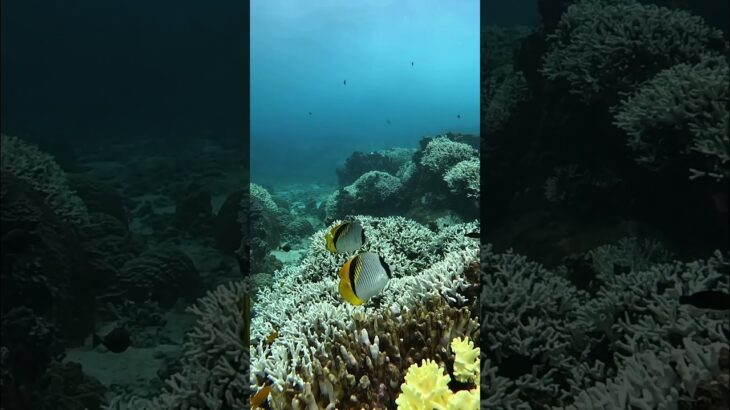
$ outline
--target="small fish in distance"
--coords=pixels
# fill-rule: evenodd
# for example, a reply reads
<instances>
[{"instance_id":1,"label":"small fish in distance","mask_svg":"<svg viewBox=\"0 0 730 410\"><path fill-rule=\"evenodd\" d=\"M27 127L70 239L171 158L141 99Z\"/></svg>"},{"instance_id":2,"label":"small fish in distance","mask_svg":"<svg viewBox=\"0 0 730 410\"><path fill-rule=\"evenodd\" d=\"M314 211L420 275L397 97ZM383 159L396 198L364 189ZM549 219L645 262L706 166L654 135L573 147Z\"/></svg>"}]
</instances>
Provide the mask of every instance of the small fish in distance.
<instances>
[{"instance_id":1,"label":"small fish in distance","mask_svg":"<svg viewBox=\"0 0 730 410\"><path fill-rule=\"evenodd\" d=\"M461 118L460 114L457 114L457 118L460 119Z\"/></svg>"},{"instance_id":2,"label":"small fish in distance","mask_svg":"<svg viewBox=\"0 0 730 410\"><path fill-rule=\"evenodd\" d=\"M467 237L476 239L480 239L480 232L472 231L474 232L469 232L464 235Z\"/></svg>"},{"instance_id":3,"label":"small fish in distance","mask_svg":"<svg viewBox=\"0 0 730 410\"><path fill-rule=\"evenodd\" d=\"M343 80L343 85L347 85L346 80Z\"/></svg>"},{"instance_id":4,"label":"small fish in distance","mask_svg":"<svg viewBox=\"0 0 730 410\"><path fill-rule=\"evenodd\" d=\"M392 122L388 119L387 118L386 122L389 126L391 123Z\"/></svg>"},{"instance_id":5,"label":"small fish in distance","mask_svg":"<svg viewBox=\"0 0 730 410\"><path fill-rule=\"evenodd\" d=\"M411 65L412 66L414 66L414 62L412 60Z\"/></svg>"},{"instance_id":6,"label":"small fish in distance","mask_svg":"<svg viewBox=\"0 0 730 410\"><path fill-rule=\"evenodd\" d=\"M102 338L95 333L92 337L92 345L94 348L101 344L105 346L110 351L114 353L121 353L127 350L131 343L130 335L126 328L121 326L114 329Z\"/></svg>"},{"instance_id":7,"label":"small fish in distance","mask_svg":"<svg viewBox=\"0 0 730 410\"><path fill-rule=\"evenodd\" d=\"M679 298L679 303L684 305L689 304L701 309L726 310L730 310L730 295L720 291L702 291L686 295L681 295Z\"/></svg>"}]
</instances>

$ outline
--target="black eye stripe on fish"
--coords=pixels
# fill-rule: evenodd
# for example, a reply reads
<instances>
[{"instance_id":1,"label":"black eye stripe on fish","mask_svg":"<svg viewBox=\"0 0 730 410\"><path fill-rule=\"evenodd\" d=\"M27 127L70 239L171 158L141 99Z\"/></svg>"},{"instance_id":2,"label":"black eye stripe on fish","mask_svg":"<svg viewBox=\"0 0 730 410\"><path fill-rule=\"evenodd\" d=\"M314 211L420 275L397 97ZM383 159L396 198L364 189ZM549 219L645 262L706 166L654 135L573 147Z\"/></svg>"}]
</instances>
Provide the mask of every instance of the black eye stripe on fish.
<instances>
[{"instance_id":1,"label":"black eye stripe on fish","mask_svg":"<svg viewBox=\"0 0 730 410\"><path fill-rule=\"evenodd\" d=\"M341 236L345 233L346 230L349 225L349 223L343 223L338 226L334 234L333 240L336 244Z\"/></svg>"},{"instance_id":2,"label":"black eye stripe on fish","mask_svg":"<svg viewBox=\"0 0 730 410\"><path fill-rule=\"evenodd\" d=\"M327 250L333 253L347 253L355 251L361 247L364 243L361 239L364 237L364 232L361 224L357 221L346 221L333 227L327 235L325 243Z\"/></svg>"},{"instance_id":3,"label":"black eye stripe on fish","mask_svg":"<svg viewBox=\"0 0 730 410\"><path fill-rule=\"evenodd\" d=\"M379 256L379 260L381 265L384 269L389 279L390 277L391 279L391 274L390 267L387 265L382 257L383 256Z\"/></svg>"},{"instance_id":4,"label":"black eye stripe on fish","mask_svg":"<svg viewBox=\"0 0 730 410\"><path fill-rule=\"evenodd\" d=\"M357 296L356 285L356 272L358 269L359 262L361 259L359 254L355 259L351 261L350 265L349 274L350 285L354 294Z\"/></svg>"},{"instance_id":5,"label":"black eye stripe on fish","mask_svg":"<svg viewBox=\"0 0 730 410\"><path fill-rule=\"evenodd\" d=\"M339 291L344 300L354 305L359 305L364 304L368 300L382 291L389 281L388 266L379 255L371 252L364 252L353 257L346 262L340 270L339 274L340 278Z\"/></svg>"}]
</instances>

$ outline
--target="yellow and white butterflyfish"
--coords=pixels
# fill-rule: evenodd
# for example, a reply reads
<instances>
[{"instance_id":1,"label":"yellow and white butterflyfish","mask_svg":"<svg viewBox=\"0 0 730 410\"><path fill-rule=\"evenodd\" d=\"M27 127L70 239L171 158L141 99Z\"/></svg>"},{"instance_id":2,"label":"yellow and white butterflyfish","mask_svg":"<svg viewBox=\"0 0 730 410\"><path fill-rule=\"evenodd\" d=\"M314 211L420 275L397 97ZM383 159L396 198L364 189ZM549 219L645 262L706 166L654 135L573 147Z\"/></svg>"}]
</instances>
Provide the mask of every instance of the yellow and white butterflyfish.
<instances>
[{"instance_id":1,"label":"yellow and white butterflyfish","mask_svg":"<svg viewBox=\"0 0 730 410\"><path fill-rule=\"evenodd\" d=\"M385 288L391 276L391 270L389 266L382 257L375 253L369 252L365 252L354 256L347 261L341 268L339 272L340 279L339 288L340 295L348 302L354 305L362 305Z\"/></svg>"},{"instance_id":2,"label":"yellow and white butterflyfish","mask_svg":"<svg viewBox=\"0 0 730 410\"><path fill-rule=\"evenodd\" d=\"M361 248L366 241L364 231L362 225L357 221L344 221L331 229L326 236L326 249L333 253L347 253L355 251Z\"/></svg>"}]
</instances>

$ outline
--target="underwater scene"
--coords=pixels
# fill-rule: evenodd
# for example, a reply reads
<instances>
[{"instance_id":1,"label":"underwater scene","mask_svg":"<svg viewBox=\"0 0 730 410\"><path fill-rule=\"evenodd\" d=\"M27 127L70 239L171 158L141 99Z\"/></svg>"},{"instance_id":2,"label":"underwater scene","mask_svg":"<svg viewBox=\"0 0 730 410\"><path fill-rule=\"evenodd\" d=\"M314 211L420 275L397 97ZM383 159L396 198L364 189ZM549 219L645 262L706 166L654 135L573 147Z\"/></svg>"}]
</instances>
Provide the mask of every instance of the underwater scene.
<instances>
[{"instance_id":1,"label":"underwater scene","mask_svg":"<svg viewBox=\"0 0 730 410\"><path fill-rule=\"evenodd\" d=\"M148 1L102 2L82 0L62 4L41 0L2 2L2 136L0 142L0 207L2 318L0 357L2 410L205 409L243 408L247 392L247 349L242 314L242 275L236 252L242 240L239 219L242 181L248 181L246 68L247 64L247 7L242 1L222 0L201 9L198 1Z\"/></svg>"},{"instance_id":2,"label":"underwater scene","mask_svg":"<svg viewBox=\"0 0 730 410\"><path fill-rule=\"evenodd\" d=\"M250 407L264 409L478 409L480 397L479 310L480 195L479 82L479 4L476 0L442 1L321 1L303 2L258 0L251 3L251 175L248 222L251 277L245 282L250 294Z\"/></svg>"},{"instance_id":3,"label":"underwater scene","mask_svg":"<svg viewBox=\"0 0 730 410\"><path fill-rule=\"evenodd\" d=\"M511 8L496 1L485 2L507 22L488 13L481 32L482 96L482 224L480 317L481 407L488 409L724 409L730 405L728 344L730 314L728 243L729 133L728 1L555 0L531 2L526 7L539 13L537 21L517 20Z\"/></svg>"},{"instance_id":4,"label":"underwater scene","mask_svg":"<svg viewBox=\"0 0 730 410\"><path fill-rule=\"evenodd\" d=\"M118 410L363 409L714 410L730 408L730 3L725 0L311 0L127 1L123 2L22 0L1 2L0 249L0 410Z\"/></svg>"}]
</instances>

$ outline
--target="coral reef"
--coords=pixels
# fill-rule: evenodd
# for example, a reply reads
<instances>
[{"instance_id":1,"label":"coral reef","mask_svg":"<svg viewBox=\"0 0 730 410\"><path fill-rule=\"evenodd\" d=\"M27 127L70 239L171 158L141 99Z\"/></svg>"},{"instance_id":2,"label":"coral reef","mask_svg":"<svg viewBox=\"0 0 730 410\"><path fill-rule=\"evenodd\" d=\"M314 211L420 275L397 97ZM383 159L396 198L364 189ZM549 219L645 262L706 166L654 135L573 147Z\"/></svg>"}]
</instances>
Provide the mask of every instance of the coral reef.
<instances>
[{"instance_id":1,"label":"coral reef","mask_svg":"<svg viewBox=\"0 0 730 410\"><path fill-rule=\"evenodd\" d=\"M430 140L427 145L420 159L420 164L431 173L443 176L447 171L460 162L472 158L478 157L478 151L466 144L453 141L445 136L440 136Z\"/></svg>"},{"instance_id":2,"label":"coral reef","mask_svg":"<svg viewBox=\"0 0 730 410\"><path fill-rule=\"evenodd\" d=\"M386 408L392 406L399 392L400 384L408 368L422 360L431 359L450 369L454 366L454 357L447 353L449 342L454 335L465 335L478 339L478 323L471 317L477 312L467 307L457 309L449 306L439 297L426 299L423 304L407 311L387 310L381 315L368 316L355 315L353 329L337 335L313 359L314 376L302 393L293 388L272 395L272 403L275 408L298 408L304 404L314 402L321 408L334 405L359 406L366 408ZM306 392L311 390L311 398Z\"/></svg>"},{"instance_id":3,"label":"coral reef","mask_svg":"<svg viewBox=\"0 0 730 410\"><path fill-rule=\"evenodd\" d=\"M455 165L444 174L444 180L452 191L458 193L462 193L469 197L479 198L480 194L480 162L478 158L472 158L460 162Z\"/></svg>"},{"instance_id":4,"label":"coral reef","mask_svg":"<svg viewBox=\"0 0 730 410\"><path fill-rule=\"evenodd\" d=\"M512 65L506 65L491 70L490 74L485 78L482 89L482 104L483 116L490 119L483 124L483 132L488 135L496 132L502 130L514 111L520 103L529 98L529 90L525 79L523 73L519 71L515 71Z\"/></svg>"},{"instance_id":5,"label":"coral reef","mask_svg":"<svg viewBox=\"0 0 730 410\"><path fill-rule=\"evenodd\" d=\"M585 254L595 273L591 278L563 278L561 269L550 271L524 257L510 253L495 253L489 245L482 248L482 293L481 297L482 343L482 390L488 395L485 403L515 408L530 408L549 406L556 408L622 408L628 403L639 408L675 408L680 402L690 402L696 398L697 384L714 380L719 374L718 356L727 347L730 330L728 312L696 309L679 303L679 296L703 290L714 290L727 293L730 286L727 279L729 263L719 251L707 259L690 262L670 261L671 255L654 242L627 239L616 244L602 246ZM579 281L594 282L583 291L572 283ZM644 390L649 385L655 386L653 390Z\"/></svg>"},{"instance_id":6,"label":"coral reef","mask_svg":"<svg viewBox=\"0 0 730 410\"><path fill-rule=\"evenodd\" d=\"M247 379L248 375L248 344L245 338L246 332L245 296L249 286L242 280L220 286L209 292L194 305L188 309L198 317L195 327L187 334L183 349L181 371L174 374L166 380L164 390L158 395L150 399L141 398L126 394L115 397L104 409L113 410L183 410L187 409L228 410L247 408L250 392Z\"/></svg>"},{"instance_id":7,"label":"coral reef","mask_svg":"<svg viewBox=\"0 0 730 410\"><path fill-rule=\"evenodd\" d=\"M41 151L34 145L16 137L8 136L3 134L0 138L0 168L3 172L11 175L29 185L33 190L42 194L45 201L59 217L72 224L84 225L88 217L86 205L70 188L65 172L57 165L52 156Z\"/></svg>"},{"instance_id":8,"label":"coral reef","mask_svg":"<svg viewBox=\"0 0 730 410\"><path fill-rule=\"evenodd\" d=\"M368 171L360 176L351 184L335 192L329 197L325 206L327 220L344 217L346 215L358 214L387 215L394 207L393 198L401 188L402 184L400 179L386 172L380 171Z\"/></svg>"},{"instance_id":9,"label":"coral reef","mask_svg":"<svg viewBox=\"0 0 730 410\"><path fill-rule=\"evenodd\" d=\"M543 74L551 80L566 80L570 85L570 93L578 94L584 101L592 101L604 96L615 101L617 94L630 91L637 85L661 70L682 62L698 62L704 53L722 53L726 49L721 31L707 26L702 18L681 10L642 4L631 0L604 1L598 0L581 0L568 7L558 23L554 33L549 35L550 48L544 57Z\"/></svg>"},{"instance_id":10,"label":"coral reef","mask_svg":"<svg viewBox=\"0 0 730 410\"><path fill-rule=\"evenodd\" d=\"M160 247L149 250L140 256L125 263L120 270L119 285L126 296L134 301L143 302L150 299L164 307L171 307L181 296L191 300L198 296L200 280L198 271L193 263L186 254L174 248Z\"/></svg>"},{"instance_id":11,"label":"coral reef","mask_svg":"<svg viewBox=\"0 0 730 410\"><path fill-rule=\"evenodd\" d=\"M323 395L317 369L321 366L327 367L325 357L335 361L340 349L333 350L331 343L344 340L337 337L361 330L353 327L353 318L362 316L371 318L390 310L401 311L409 310L421 304L428 296L441 295L452 307L467 306L476 298L476 275L466 273L468 265L478 258L478 242L465 235L476 230L476 223L461 224L433 232L415 222L399 217L384 218L357 216L369 239L362 250L379 253L392 268L392 278L384 291L365 306L357 307L347 304L337 294L337 272L345 257L327 252L323 245L325 229L313 234L308 254L298 265L286 267L275 273L272 287L260 290L253 307L251 356L252 386L259 386L265 381L272 383L278 395L287 392L282 402L291 403L293 395L299 395L296 403L308 403ZM390 338L377 331L368 329L369 334L378 335L381 344ZM265 338L275 330L279 337L269 344ZM449 335L448 342L454 337L463 335ZM378 348L383 352L387 350L384 345Z\"/></svg>"},{"instance_id":12,"label":"coral reef","mask_svg":"<svg viewBox=\"0 0 730 410\"><path fill-rule=\"evenodd\" d=\"M351 154L345 162L344 166L336 170L338 178L339 185L343 187L352 184L360 176L370 171L381 171L394 175L402 165L409 162L415 150L403 148L394 148L392 149L382 150L368 153L364 153L357 151Z\"/></svg>"},{"instance_id":13,"label":"coral reef","mask_svg":"<svg viewBox=\"0 0 730 410\"><path fill-rule=\"evenodd\" d=\"M718 179L728 178L730 174L728 167L730 160L730 137L728 133L730 122L730 107L728 103L730 96L727 85L730 81L730 72L726 57L706 57L696 64L678 64L660 72L654 77L643 84L628 98L622 101L617 110L615 124L626 133L628 146L636 153L636 161L654 169L665 169L676 163L686 167L689 157L692 170L691 177L705 175ZM699 153L699 160L691 157Z\"/></svg>"}]
</instances>

